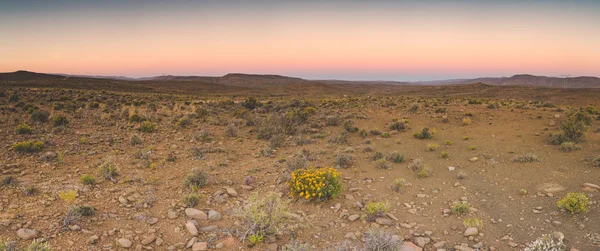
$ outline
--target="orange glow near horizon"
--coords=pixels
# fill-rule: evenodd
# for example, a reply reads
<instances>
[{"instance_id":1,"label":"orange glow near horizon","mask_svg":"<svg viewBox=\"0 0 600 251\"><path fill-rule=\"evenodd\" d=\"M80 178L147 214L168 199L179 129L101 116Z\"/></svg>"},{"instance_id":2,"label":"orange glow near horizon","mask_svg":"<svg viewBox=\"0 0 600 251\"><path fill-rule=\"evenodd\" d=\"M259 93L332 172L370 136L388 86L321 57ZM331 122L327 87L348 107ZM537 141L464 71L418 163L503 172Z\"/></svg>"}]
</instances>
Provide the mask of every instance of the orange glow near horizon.
<instances>
[{"instance_id":1,"label":"orange glow near horizon","mask_svg":"<svg viewBox=\"0 0 600 251\"><path fill-rule=\"evenodd\" d=\"M137 17L106 17L100 13L72 14L42 13L27 20L19 20L16 16L0 15L0 31L3 37L0 41L0 72L20 70L55 73L103 75L150 76L163 73L185 75L217 75L232 72L265 73L295 75L334 72L342 77L345 72L361 72L397 75L418 73L425 76L430 73L479 76L524 73L552 75L567 74L600 76L600 36L598 19L577 12L558 19L552 10L540 14L516 12L505 18L487 18L481 14L473 14L472 18L435 9L422 12L398 13L394 10L385 10L360 12L328 13L313 11L309 16L302 16L304 12L292 10L282 11L279 15L251 16L238 13L208 14L201 18L188 11L158 14L153 11L129 14Z\"/></svg>"}]
</instances>

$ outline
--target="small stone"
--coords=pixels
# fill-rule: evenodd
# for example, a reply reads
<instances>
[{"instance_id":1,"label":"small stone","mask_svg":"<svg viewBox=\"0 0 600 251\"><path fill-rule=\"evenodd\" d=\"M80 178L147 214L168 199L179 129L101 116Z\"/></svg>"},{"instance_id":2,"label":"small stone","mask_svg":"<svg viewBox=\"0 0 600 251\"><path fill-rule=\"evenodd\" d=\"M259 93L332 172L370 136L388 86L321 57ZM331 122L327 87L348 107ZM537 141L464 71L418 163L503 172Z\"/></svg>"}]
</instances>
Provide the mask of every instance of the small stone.
<instances>
[{"instance_id":1,"label":"small stone","mask_svg":"<svg viewBox=\"0 0 600 251\"><path fill-rule=\"evenodd\" d=\"M478 158L476 157L471 158L469 160L470 162L474 162L478 161Z\"/></svg>"},{"instance_id":2,"label":"small stone","mask_svg":"<svg viewBox=\"0 0 600 251\"><path fill-rule=\"evenodd\" d=\"M583 186L584 190L593 191L600 191L600 186L596 185L597 184L588 183L584 183Z\"/></svg>"},{"instance_id":3,"label":"small stone","mask_svg":"<svg viewBox=\"0 0 600 251\"><path fill-rule=\"evenodd\" d=\"M206 242L199 242L195 243L192 247L192 251L203 251L208 250L208 243Z\"/></svg>"},{"instance_id":4,"label":"small stone","mask_svg":"<svg viewBox=\"0 0 600 251\"><path fill-rule=\"evenodd\" d=\"M552 225L556 226L560 226L563 224L559 221L552 221Z\"/></svg>"},{"instance_id":5,"label":"small stone","mask_svg":"<svg viewBox=\"0 0 600 251\"><path fill-rule=\"evenodd\" d=\"M233 197L237 197L238 195L237 191L235 189L231 188L227 188L226 190L227 194Z\"/></svg>"},{"instance_id":6,"label":"small stone","mask_svg":"<svg viewBox=\"0 0 600 251\"><path fill-rule=\"evenodd\" d=\"M198 230L194 223L192 221L188 221L185 226L189 233L194 236L198 235Z\"/></svg>"},{"instance_id":7,"label":"small stone","mask_svg":"<svg viewBox=\"0 0 600 251\"><path fill-rule=\"evenodd\" d=\"M188 242L187 241L186 248L191 248L194 244L198 242L198 238L196 237L191 238Z\"/></svg>"},{"instance_id":8,"label":"small stone","mask_svg":"<svg viewBox=\"0 0 600 251\"><path fill-rule=\"evenodd\" d=\"M170 219L176 219L178 217L178 213L177 212L173 210L169 210L168 213L167 217Z\"/></svg>"},{"instance_id":9,"label":"small stone","mask_svg":"<svg viewBox=\"0 0 600 251\"><path fill-rule=\"evenodd\" d=\"M347 232L349 233L345 234L344 238L352 240L356 240L357 239L356 235L352 232Z\"/></svg>"},{"instance_id":10,"label":"small stone","mask_svg":"<svg viewBox=\"0 0 600 251\"><path fill-rule=\"evenodd\" d=\"M208 215L204 212L200 210L193 208L186 208L185 211L186 215L190 218L198 220L208 220Z\"/></svg>"},{"instance_id":11,"label":"small stone","mask_svg":"<svg viewBox=\"0 0 600 251\"><path fill-rule=\"evenodd\" d=\"M148 245L156 240L157 236L153 233L143 239L141 242L141 244L145 246Z\"/></svg>"},{"instance_id":12,"label":"small stone","mask_svg":"<svg viewBox=\"0 0 600 251\"><path fill-rule=\"evenodd\" d=\"M95 244L96 244L99 238L97 235L94 235L90 237L86 240L86 244L90 245Z\"/></svg>"},{"instance_id":13,"label":"small stone","mask_svg":"<svg viewBox=\"0 0 600 251\"><path fill-rule=\"evenodd\" d=\"M25 240L29 240L36 239L38 236L38 232L34 230L22 228L18 230L17 231L17 236L22 239Z\"/></svg>"},{"instance_id":14,"label":"small stone","mask_svg":"<svg viewBox=\"0 0 600 251\"><path fill-rule=\"evenodd\" d=\"M221 219L221 217L220 213L217 213L219 212L213 210L209 210L208 217L209 220L212 221L217 221Z\"/></svg>"},{"instance_id":15,"label":"small stone","mask_svg":"<svg viewBox=\"0 0 600 251\"><path fill-rule=\"evenodd\" d=\"M475 236L479 234L478 228L474 227L470 227L466 229L464 233L464 236Z\"/></svg>"},{"instance_id":16,"label":"small stone","mask_svg":"<svg viewBox=\"0 0 600 251\"><path fill-rule=\"evenodd\" d=\"M381 225L385 225L389 226L393 225L393 223L390 219L384 218L378 218L376 219L376 223L377 223Z\"/></svg>"},{"instance_id":17,"label":"small stone","mask_svg":"<svg viewBox=\"0 0 600 251\"><path fill-rule=\"evenodd\" d=\"M116 241L117 246L119 246L127 249L131 247L132 245L132 241L128 239L125 238L121 238Z\"/></svg>"},{"instance_id":18,"label":"small stone","mask_svg":"<svg viewBox=\"0 0 600 251\"><path fill-rule=\"evenodd\" d=\"M557 240L562 242L564 239L564 234L561 232L553 232L553 238Z\"/></svg>"},{"instance_id":19,"label":"small stone","mask_svg":"<svg viewBox=\"0 0 600 251\"><path fill-rule=\"evenodd\" d=\"M518 244L514 242L508 242L508 245L512 247L518 247Z\"/></svg>"},{"instance_id":20,"label":"small stone","mask_svg":"<svg viewBox=\"0 0 600 251\"><path fill-rule=\"evenodd\" d=\"M424 250L420 247L411 242L403 242L401 247L399 251L421 251Z\"/></svg>"},{"instance_id":21,"label":"small stone","mask_svg":"<svg viewBox=\"0 0 600 251\"><path fill-rule=\"evenodd\" d=\"M154 218L150 218L146 220L147 223L151 225L153 225L157 223L158 221L158 219L153 217Z\"/></svg>"},{"instance_id":22,"label":"small stone","mask_svg":"<svg viewBox=\"0 0 600 251\"><path fill-rule=\"evenodd\" d=\"M353 222L359 219L361 217L357 214L353 214L355 215L351 215L347 218L352 222Z\"/></svg>"}]
</instances>

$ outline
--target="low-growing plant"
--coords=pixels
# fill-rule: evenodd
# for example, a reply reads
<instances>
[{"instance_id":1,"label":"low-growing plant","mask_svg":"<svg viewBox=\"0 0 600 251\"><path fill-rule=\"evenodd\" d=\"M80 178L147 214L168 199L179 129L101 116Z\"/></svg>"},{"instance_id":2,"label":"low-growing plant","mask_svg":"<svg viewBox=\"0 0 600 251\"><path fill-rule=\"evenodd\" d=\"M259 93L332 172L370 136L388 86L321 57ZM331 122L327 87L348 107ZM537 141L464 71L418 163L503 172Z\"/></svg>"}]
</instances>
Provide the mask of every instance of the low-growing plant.
<instances>
[{"instance_id":1,"label":"low-growing plant","mask_svg":"<svg viewBox=\"0 0 600 251\"><path fill-rule=\"evenodd\" d=\"M32 121L37 122L44 123L48 121L50 114L48 111L44 110L36 110L31 113L30 118Z\"/></svg>"},{"instance_id":2,"label":"low-growing plant","mask_svg":"<svg viewBox=\"0 0 600 251\"><path fill-rule=\"evenodd\" d=\"M134 134L133 136L132 134L130 141L130 145L132 145L133 146L142 144L143 142L142 138L136 134Z\"/></svg>"},{"instance_id":3,"label":"low-growing plant","mask_svg":"<svg viewBox=\"0 0 600 251\"><path fill-rule=\"evenodd\" d=\"M292 240L290 243L285 245L281 247L281 251L310 251L314 249L309 245L311 244L306 243L296 240Z\"/></svg>"},{"instance_id":4,"label":"low-growing plant","mask_svg":"<svg viewBox=\"0 0 600 251\"><path fill-rule=\"evenodd\" d=\"M471 119L467 117L468 118L463 118L462 122L461 122L463 126L470 125L472 121L471 120Z\"/></svg>"},{"instance_id":5,"label":"low-growing plant","mask_svg":"<svg viewBox=\"0 0 600 251\"><path fill-rule=\"evenodd\" d=\"M562 240L558 240L554 239L552 235L548 234L547 234L540 237L534 241L530 243L527 244L524 250L525 251L565 251L566 247Z\"/></svg>"},{"instance_id":6,"label":"low-growing plant","mask_svg":"<svg viewBox=\"0 0 600 251\"><path fill-rule=\"evenodd\" d=\"M435 129L431 130L428 128L423 128L421 132L413 134L414 137L418 139L431 139L435 133Z\"/></svg>"},{"instance_id":7,"label":"low-growing plant","mask_svg":"<svg viewBox=\"0 0 600 251\"><path fill-rule=\"evenodd\" d=\"M345 131L352 133L360 131L359 130L359 128L354 126L354 121L352 120L345 120L342 125Z\"/></svg>"},{"instance_id":8,"label":"low-growing plant","mask_svg":"<svg viewBox=\"0 0 600 251\"><path fill-rule=\"evenodd\" d=\"M527 190L523 189L520 189L519 194L522 196L526 196L527 194Z\"/></svg>"},{"instance_id":9,"label":"low-growing plant","mask_svg":"<svg viewBox=\"0 0 600 251\"><path fill-rule=\"evenodd\" d=\"M288 201L284 201L278 196L274 194L269 194L263 197L259 197L258 193L255 193L250 196L245 204L235 211L235 215L239 220L242 228L241 239L246 239L251 236L256 235L268 236L280 233L289 225L290 217L288 207L289 203Z\"/></svg>"},{"instance_id":10,"label":"low-growing plant","mask_svg":"<svg viewBox=\"0 0 600 251\"><path fill-rule=\"evenodd\" d=\"M341 132L337 135L329 137L328 142L331 143L340 144L344 144L348 143L348 132L346 131L342 131L344 132Z\"/></svg>"},{"instance_id":11,"label":"low-growing plant","mask_svg":"<svg viewBox=\"0 0 600 251\"><path fill-rule=\"evenodd\" d=\"M296 156L294 157L293 157L287 161L286 160L286 165L288 170L293 172L294 171L301 168L305 168L307 165L307 160L302 156Z\"/></svg>"},{"instance_id":12,"label":"low-growing plant","mask_svg":"<svg viewBox=\"0 0 600 251\"><path fill-rule=\"evenodd\" d=\"M404 131L406 128L405 123L398 121L396 121L391 124L390 124L388 128L391 130L402 131Z\"/></svg>"},{"instance_id":13,"label":"low-growing plant","mask_svg":"<svg viewBox=\"0 0 600 251\"><path fill-rule=\"evenodd\" d=\"M374 136L381 135L381 131L377 128L373 128L375 129L370 129L369 132L370 135L376 135Z\"/></svg>"},{"instance_id":14,"label":"low-growing plant","mask_svg":"<svg viewBox=\"0 0 600 251\"><path fill-rule=\"evenodd\" d=\"M439 147L439 145L438 144L434 144L430 143L428 144L427 145L427 150L430 151L436 151Z\"/></svg>"},{"instance_id":15,"label":"low-growing plant","mask_svg":"<svg viewBox=\"0 0 600 251\"><path fill-rule=\"evenodd\" d=\"M600 167L600 156L597 157L592 160L592 165L595 167Z\"/></svg>"},{"instance_id":16,"label":"low-growing plant","mask_svg":"<svg viewBox=\"0 0 600 251\"><path fill-rule=\"evenodd\" d=\"M444 158L449 158L449 153L445 151L442 151L440 154L441 157Z\"/></svg>"},{"instance_id":17,"label":"low-growing plant","mask_svg":"<svg viewBox=\"0 0 600 251\"><path fill-rule=\"evenodd\" d=\"M80 177L80 179L81 183L85 185L91 185L95 184L96 180L95 177L92 176L87 174L85 174Z\"/></svg>"},{"instance_id":18,"label":"low-growing plant","mask_svg":"<svg viewBox=\"0 0 600 251\"><path fill-rule=\"evenodd\" d=\"M69 124L69 120L68 119L65 115L61 114L55 114L57 115L53 115L52 120L54 126L57 127L61 126L65 126Z\"/></svg>"},{"instance_id":19,"label":"low-growing plant","mask_svg":"<svg viewBox=\"0 0 600 251\"><path fill-rule=\"evenodd\" d=\"M45 147L45 144L41 141L35 141L32 140L28 141L22 141L15 144L12 147L15 151L25 153L33 153L42 151Z\"/></svg>"},{"instance_id":20,"label":"low-growing plant","mask_svg":"<svg viewBox=\"0 0 600 251\"><path fill-rule=\"evenodd\" d=\"M341 121L341 117L337 115L331 115L326 117L326 125L329 126L337 126L339 125Z\"/></svg>"},{"instance_id":21,"label":"low-growing plant","mask_svg":"<svg viewBox=\"0 0 600 251\"><path fill-rule=\"evenodd\" d=\"M390 138L392 135L388 132L383 132L382 134L381 132L381 137L384 138Z\"/></svg>"},{"instance_id":22,"label":"low-growing plant","mask_svg":"<svg viewBox=\"0 0 600 251\"><path fill-rule=\"evenodd\" d=\"M454 143L450 140L446 140L445 143L445 145L450 146Z\"/></svg>"},{"instance_id":23,"label":"low-growing plant","mask_svg":"<svg viewBox=\"0 0 600 251\"><path fill-rule=\"evenodd\" d=\"M139 131L149 133L154 132L157 126L156 124L149 121L143 121L138 128Z\"/></svg>"},{"instance_id":24,"label":"low-growing plant","mask_svg":"<svg viewBox=\"0 0 600 251\"><path fill-rule=\"evenodd\" d=\"M391 189L395 192L401 192L402 188L407 184L406 180L401 178L399 178L394 180L391 186Z\"/></svg>"},{"instance_id":25,"label":"low-growing plant","mask_svg":"<svg viewBox=\"0 0 600 251\"><path fill-rule=\"evenodd\" d=\"M463 220L463 224L466 228L475 227L479 229L480 231L483 227L483 221L477 218L467 218Z\"/></svg>"},{"instance_id":26,"label":"low-growing plant","mask_svg":"<svg viewBox=\"0 0 600 251\"><path fill-rule=\"evenodd\" d=\"M75 206L73 210L74 210L75 214L81 216L91 216L95 213L96 209L94 207L90 206Z\"/></svg>"},{"instance_id":27,"label":"low-growing plant","mask_svg":"<svg viewBox=\"0 0 600 251\"><path fill-rule=\"evenodd\" d=\"M563 142L560 146L560 150L564 152L570 152L578 150L581 150L581 146L580 146L573 142Z\"/></svg>"},{"instance_id":28,"label":"low-growing plant","mask_svg":"<svg viewBox=\"0 0 600 251\"><path fill-rule=\"evenodd\" d=\"M530 162L535 162L539 161L539 159L536 155L527 153L529 154L524 154L520 156L518 156L511 161L515 162L523 163Z\"/></svg>"},{"instance_id":29,"label":"low-growing plant","mask_svg":"<svg viewBox=\"0 0 600 251\"><path fill-rule=\"evenodd\" d=\"M468 202L464 202L464 201L462 202L458 202L453 204L451 208L452 213L458 215L464 215L470 212L470 206Z\"/></svg>"},{"instance_id":30,"label":"low-growing plant","mask_svg":"<svg viewBox=\"0 0 600 251\"><path fill-rule=\"evenodd\" d=\"M350 167L353 165L354 159L353 155L352 155L348 153L340 153L336 156L335 163L336 167L345 169Z\"/></svg>"},{"instance_id":31,"label":"low-growing plant","mask_svg":"<svg viewBox=\"0 0 600 251\"><path fill-rule=\"evenodd\" d=\"M200 200L200 196L197 194L192 193L192 194L185 195L182 200L183 204L187 207L190 208L196 206Z\"/></svg>"},{"instance_id":32,"label":"low-growing plant","mask_svg":"<svg viewBox=\"0 0 600 251\"><path fill-rule=\"evenodd\" d=\"M367 231L364 235L364 250L375 251L399 251L402 246L402 240L397 236L387 230L380 228L372 228Z\"/></svg>"},{"instance_id":33,"label":"low-growing plant","mask_svg":"<svg viewBox=\"0 0 600 251\"><path fill-rule=\"evenodd\" d=\"M194 168L196 169L192 169L191 173L185 178L184 183L185 186L192 189L192 190L196 190L205 186L208 185L209 174L203 170L198 168Z\"/></svg>"},{"instance_id":34,"label":"low-growing plant","mask_svg":"<svg viewBox=\"0 0 600 251\"><path fill-rule=\"evenodd\" d=\"M110 161L107 161L103 162L99 167L99 171L100 177L102 177L108 180L110 180L114 182L115 183L117 182L115 178L118 174L117 171L117 169L114 163Z\"/></svg>"},{"instance_id":35,"label":"low-growing plant","mask_svg":"<svg viewBox=\"0 0 600 251\"><path fill-rule=\"evenodd\" d=\"M468 147L468 151L469 150L473 151L477 149L477 146L475 145L471 145Z\"/></svg>"},{"instance_id":36,"label":"low-growing plant","mask_svg":"<svg viewBox=\"0 0 600 251\"><path fill-rule=\"evenodd\" d=\"M37 240L33 240L29 245L25 247L24 251L51 251L51 247L49 243L47 242L42 242ZM16 251L16 247L14 250ZM9 251L8 249L5 251Z\"/></svg>"},{"instance_id":37,"label":"low-growing plant","mask_svg":"<svg viewBox=\"0 0 600 251\"><path fill-rule=\"evenodd\" d=\"M404 155L401 154L397 152L393 152L388 156L388 160L395 163L400 163L404 161Z\"/></svg>"},{"instance_id":38,"label":"low-growing plant","mask_svg":"<svg viewBox=\"0 0 600 251\"><path fill-rule=\"evenodd\" d=\"M4 242L0 241L0 251L18 251L17 244L17 243L13 241L9 242Z\"/></svg>"},{"instance_id":39,"label":"low-growing plant","mask_svg":"<svg viewBox=\"0 0 600 251\"><path fill-rule=\"evenodd\" d=\"M19 124L15 129L15 133L20 134L31 134L33 132L33 128L27 124L25 123L21 123L23 124Z\"/></svg>"},{"instance_id":40,"label":"low-growing plant","mask_svg":"<svg viewBox=\"0 0 600 251\"><path fill-rule=\"evenodd\" d=\"M391 207L388 202L368 202L365 207L367 215L367 221L375 221L376 218L382 217L386 215L389 211Z\"/></svg>"},{"instance_id":41,"label":"low-growing plant","mask_svg":"<svg viewBox=\"0 0 600 251\"><path fill-rule=\"evenodd\" d=\"M229 124L225 129L225 135L229 137L237 137L238 133L239 133L239 129L233 124Z\"/></svg>"},{"instance_id":42,"label":"low-growing plant","mask_svg":"<svg viewBox=\"0 0 600 251\"><path fill-rule=\"evenodd\" d=\"M589 200L587 196L583 193L569 192L567 195L557 202L557 206L560 208L563 208L574 214L587 212L588 210Z\"/></svg>"},{"instance_id":43,"label":"low-growing plant","mask_svg":"<svg viewBox=\"0 0 600 251\"><path fill-rule=\"evenodd\" d=\"M73 205L75 200L76 200L78 192L77 190L68 190L66 191L61 192L58 194L59 198L60 198L69 205Z\"/></svg>"},{"instance_id":44,"label":"low-growing plant","mask_svg":"<svg viewBox=\"0 0 600 251\"><path fill-rule=\"evenodd\" d=\"M312 167L306 169L298 169L292 173L292 178L287 182L290 190L290 195L293 197L297 197L309 200L323 201L337 197L342 191L341 173L333 168L325 167L326 168L316 169Z\"/></svg>"},{"instance_id":45,"label":"low-growing plant","mask_svg":"<svg viewBox=\"0 0 600 251\"><path fill-rule=\"evenodd\" d=\"M470 139L469 136L465 136L464 135L463 140L469 140Z\"/></svg>"},{"instance_id":46,"label":"low-growing plant","mask_svg":"<svg viewBox=\"0 0 600 251\"><path fill-rule=\"evenodd\" d=\"M377 169L391 169L391 167L389 161L385 158L381 158L375 161L375 165Z\"/></svg>"},{"instance_id":47,"label":"low-growing plant","mask_svg":"<svg viewBox=\"0 0 600 251\"><path fill-rule=\"evenodd\" d=\"M362 138L366 138L368 135L368 133L365 129L361 129L359 132L359 134Z\"/></svg>"},{"instance_id":48,"label":"low-growing plant","mask_svg":"<svg viewBox=\"0 0 600 251\"><path fill-rule=\"evenodd\" d=\"M146 118L142 116L140 116L137 112L133 114L129 117L129 121L132 122L141 122L146 120Z\"/></svg>"},{"instance_id":49,"label":"low-growing plant","mask_svg":"<svg viewBox=\"0 0 600 251\"><path fill-rule=\"evenodd\" d=\"M248 240L252 243L250 244L255 244L262 243L264 240L264 235L262 234L253 234L248 236Z\"/></svg>"},{"instance_id":50,"label":"low-growing plant","mask_svg":"<svg viewBox=\"0 0 600 251\"><path fill-rule=\"evenodd\" d=\"M9 176L11 175L4 177L0 182L0 186L16 186L18 183L17 179L13 176Z\"/></svg>"}]
</instances>

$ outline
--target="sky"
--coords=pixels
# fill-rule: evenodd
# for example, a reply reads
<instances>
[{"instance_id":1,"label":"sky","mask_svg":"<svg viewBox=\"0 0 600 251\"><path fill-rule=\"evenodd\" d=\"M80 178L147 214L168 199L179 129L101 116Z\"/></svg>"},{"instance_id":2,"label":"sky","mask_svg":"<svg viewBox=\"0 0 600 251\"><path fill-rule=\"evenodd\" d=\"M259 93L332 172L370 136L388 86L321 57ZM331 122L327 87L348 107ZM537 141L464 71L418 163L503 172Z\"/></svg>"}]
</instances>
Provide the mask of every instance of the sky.
<instances>
[{"instance_id":1,"label":"sky","mask_svg":"<svg viewBox=\"0 0 600 251\"><path fill-rule=\"evenodd\" d=\"M551 0L450 0L394 1L384 0L362 1L285 1L242 1L217 0L213 1L140 1L126 0L78 1L64 0L10 1L0 0L0 72L27 70L36 72L140 77L162 75L201 75L218 76L233 72L264 74L277 74L314 79L387 80L409 81L528 74L552 76L600 76L600 0L565 1Z\"/></svg>"}]
</instances>

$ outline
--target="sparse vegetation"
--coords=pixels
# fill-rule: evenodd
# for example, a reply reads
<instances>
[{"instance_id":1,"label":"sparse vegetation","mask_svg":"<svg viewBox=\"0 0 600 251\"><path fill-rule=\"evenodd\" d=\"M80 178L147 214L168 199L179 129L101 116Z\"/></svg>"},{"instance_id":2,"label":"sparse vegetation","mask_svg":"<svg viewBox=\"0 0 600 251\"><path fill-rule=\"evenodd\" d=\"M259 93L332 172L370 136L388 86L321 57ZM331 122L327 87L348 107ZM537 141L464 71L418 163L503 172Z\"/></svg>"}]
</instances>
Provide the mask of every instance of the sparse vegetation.
<instances>
[{"instance_id":1,"label":"sparse vegetation","mask_svg":"<svg viewBox=\"0 0 600 251\"><path fill-rule=\"evenodd\" d=\"M430 143L428 144L427 145L427 150L430 151L436 151L439 147L439 145L438 144L434 144Z\"/></svg>"},{"instance_id":2,"label":"sparse vegetation","mask_svg":"<svg viewBox=\"0 0 600 251\"><path fill-rule=\"evenodd\" d=\"M33 132L33 128L27 124L25 123L21 123L23 124L19 124L15 129L15 133L20 134L31 134Z\"/></svg>"},{"instance_id":3,"label":"sparse vegetation","mask_svg":"<svg viewBox=\"0 0 600 251\"><path fill-rule=\"evenodd\" d=\"M157 126L156 124L149 121L143 121L138 128L139 131L147 133L151 133L154 132Z\"/></svg>"},{"instance_id":4,"label":"sparse vegetation","mask_svg":"<svg viewBox=\"0 0 600 251\"><path fill-rule=\"evenodd\" d=\"M200 200L200 196L197 194L193 193L191 194L185 195L182 200L182 203L188 207L190 208L196 206Z\"/></svg>"},{"instance_id":5,"label":"sparse vegetation","mask_svg":"<svg viewBox=\"0 0 600 251\"><path fill-rule=\"evenodd\" d=\"M569 192L567 195L557 202L557 206L560 208L563 208L572 213L572 214L583 213L588 211L589 200L587 196L583 193L581 193Z\"/></svg>"},{"instance_id":6,"label":"sparse vegetation","mask_svg":"<svg viewBox=\"0 0 600 251\"><path fill-rule=\"evenodd\" d=\"M108 180L110 180L114 182L115 183L117 182L115 178L118 174L117 171L117 169L114 163L110 161L107 161L103 162L99 167L99 173L100 177L102 177Z\"/></svg>"},{"instance_id":7,"label":"sparse vegetation","mask_svg":"<svg viewBox=\"0 0 600 251\"><path fill-rule=\"evenodd\" d=\"M335 166L339 168L343 168L345 169L350 167L353 165L354 159L352 155L347 153L341 153L337 155L335 161Z\"/></svg>"},{"instance_id":8,"label":"sparse vegetation","mask_svg":"<svg viewBox=\"0 0 600 251\"><path fill-rule=\"evenodd\" d=\"M401 154L397 152L393 152L388 156L388 160L395 163L400 163L404 161L404 155Z\"/></svg>"},{"instance_id":9,"label":"sparse vegetation","mask_svg":"<svg viewBox=\"0 0 600 251\"><path fill-rule=\"evenodd\" d=\"M470 125L471 123L471 119L467 117L465 118L463 118L462 122L461 122L463 126Z\"/></svg>"},{"instance_id":10,"label":"sparse vegetation","mask_svg":"<svg viewBox=\"0 0 600 251\"><path fill-rule=\"evenodd\" d=\"M403 187L406 186L407 183L405 179L403 179L399 178L394 180L391 186L391 189L395 192L401 192Z\"/></svg>"},{"instance_id":11,"label":"sparse vegetation","mask_svg":"<svg viewBox=\"0 0 600 251\"><path fill-rule=\"evenodd\" d=\"M93 185L97 182L96 181L95 177L92 176L87 174L85 174L80 177L80 179L81 183L85 185Z\"/></svg>"},{"instance_id":12,"label":"sparse vegetation","mask_svg":"<svg viewBox=\"0 0 600 251\"><path fill-rule=\"evenodd\" d=\"M364 235L364 243L365 247L364 250L381 251L399 251L402 245L402 240L397 236L386 230L379 228L372 228L367 231Z\"/></svg>"},{"instance_id":13,"label":"sparse vegetation","mask_svg":"<svg viewBox=\"0 0 600 251\"><path fill-rule=\"evenodd\" d=\"M57 115L53 115L52 120L53 125L56 127L63 126L67 126L69 123L69 121L65 115L61 114L55 114Z\"/></svg>"},{"instance_id":14,"label":"sparse vegetation","mask_svg":"<svg viewBox=\"0 0 600 251\"><path fill-rule=\"evenodd\" d=\"M525 251L562 251L566 250L566 247L561 240L558 240L554 239L552 235L547 234L540 237L534 241L530 243L527 244L524 250Z\"/></svg>"},{"instance_id":15,"label":"sparse vegetation","mask_svg":"<svg viewBox=\"0 0 600 251\"><path fill-rule=\"evenodd\" d=\"M451 210L453 214L462 215L464 215L470 212L470 207L469 203L465 202L457 202L452 205Z\"/></svg>"},{"instance_id":16,"label":"sparse vegetation","mask_svg":"<svg viewBox=\"0 0 600 251\"><path fill-rule=\"evenodd\" d=\"M423 128L423 130L419 133L417 133L413 134L414 137L418 139L431 139L435 133L435 129L431 130L428 128Z\"/></svg>"},{"instance_id":17,"label":"sparse vegetation","mask_svg":"<svg viewBox=\"0 0 600 251\"><path fill-rule=\"evenodd\" d=\"M342 184L339 172L333 168L326 168L316 169L312 167L308 169L298 169L292 173L292 177L288 182L291 196L308 200L324 201L325 200L334 198L342 192Z\"/></svg>"},{"instance_id":18,"label":"sparse vegetation","mask_svg":"<svg viewBox=\"0 0 600 251\"><path fill-rule=\"evenodd\" d=\"M571 142L563 142L560 146L560 150L564 152L570 152L578 150L581 150L581 147L575 143Z\"/></svg>"},{"instance_id":19,"label":"sparse vegetation","mask_svg":"<svg viewBox=\"0 0 600 251\"><path fill-rule=\"evenodd\" d=\"M185 186L192 189L194 191L204 187L208 184L209 174L203 170L198 168L194 168L196 169L192 169L191 173L185 178L184 183Z\"/></svg>"},{"instance_id":20,"label":"sparse vegetation","mask_svg":"<svg viewBox=\"0 0 600 251\"><path fill-rule=\"evenodd\" d=\"M449 153L445 151L442 151L440 154L441 157L444 158L449 158Z\"/></svg>"},{"instance_id":21,"label":"sparse vegetation","mask_svg":"<svg viewBox=\"0 0 600 251\"><path fill-rule=\"evenodd\" d=\"M33 153L42 151L45 147L44 143L40 141L34 141L30 140L32 141L22 141L15 144L12 147L15 151L23 153Z\"/></svg>"},{"instance_id":22,"label":"sparse vegetation","mask_svg":"<svg viewBox=\"0 0 600 251\"><path fill-rule=\"evenodd\" d=\"M239 219L242 230L241 235L242 239L246 239L251 236L269 236L280 233L288 226L288 222L290 221L288 208L289 202L283 200L278 196L274 194L269 194L263 197L259 197L258 193L255 193L250 196L245 204L241 208L236 211L235 216Z\"/></svg>"},{"instance_id":23,"label":"sparse vegetation","mask_svg":"<svg viewBox=\"0 0 600 251\"><path fill-rule=\"evenodd\" d=\"M365 209L366 209L367 217L367 221L375 221L376 218L385 216L389 211L391 207L388 202L369 202L371 203L367 203Z\"/></svg>"},{"instance_id":24,"label":"sparse vegetation","mask_svg":"<svg viewBox=\"0 0 600 251\"><path fill-rule=\"evenodd\" d=\"M535 162L540 161L538 157L536 155L527 153L528 154L525 154L518 156L511 161L516 162L523 163L530 162Z\"/></svg>"}]
</instances>

